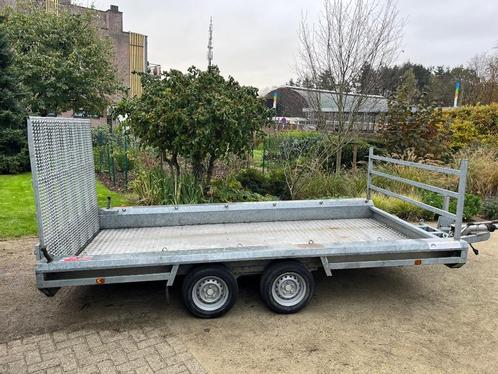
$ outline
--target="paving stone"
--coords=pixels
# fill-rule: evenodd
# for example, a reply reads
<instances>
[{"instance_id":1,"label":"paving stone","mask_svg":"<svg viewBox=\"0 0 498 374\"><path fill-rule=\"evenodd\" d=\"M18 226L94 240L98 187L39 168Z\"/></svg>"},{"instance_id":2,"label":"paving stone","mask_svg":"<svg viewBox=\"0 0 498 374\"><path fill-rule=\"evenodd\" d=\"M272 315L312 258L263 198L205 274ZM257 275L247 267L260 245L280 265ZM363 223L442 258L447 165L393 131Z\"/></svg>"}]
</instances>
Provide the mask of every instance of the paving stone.
<instances>
[{"instance_id":1,"label":"paving stone","mask_svg":"<svg viewBox=\"0 0 498 374\"><path fill-rule=\"evenodd\" d=\"M203 368L202 367L199 362L192 357L192 359L187 360L182 363L187 367L188 371L192 374L205 374L207 373L205 369Z\"/></svg>"},{"instance_id":2,"label":"paving stone","mask_svg":"<svg viewBox=\"0 0 498 374\"><path fill-rule=\"evenodd\" d=\"M181 340L175 337L165 328L140 327L133 323L133 327L129 331L119 330L103 330L87 328L70 331L60 331L23 338L0 344L0 373L12 374L25 373L55 373L72 374L99 373L110 374L131 372L136 373L178 373L205 374L204 369L186 349Z\"/></svg>"},{"instance_id":3,"label":"paving stone","mask_svg":"<svg viewBox=\"0 0 498 374\"><path fill-rule=\"evenodd\" d=\"M53 333L52 336L54 340L54 342L61 342L67 340L67 336L65 332L63 331L57 331Z\"/></svg>"},{"instance_id":4,"label":"paving stone","mask_svg":"<svg viewBox=\"0 0 498 374\"><path fill-rule=\"evenodd\" d=\"M83 344L86 344L86 339L85 341L84 337L77 337L79 338L75 338L66 340L59 342L56 343L56 345L57 349L61 349L63 348L70 347Z\"/></svg>"},{"instance_id":5,"label":"paving stone","mask_svg":"<svg viewBox=\"0 0 498 374\"><path fill-rule=\"evenodd\" d=\"M139 342L148 339L147 335L144 333L143 329L133 329L128 332L135 342Z\"/></svg>"},{"instance_id":6,"label":"paving stone","mask_svg":"<svg viewBox=\"0 0 498 374\"><path fill-rule=\"evenodd\" d=\"M157 344L155 347L159 354L164 358L168 358L175 355L176 353L174 349L166 342L162 342L164 343Z\"/></svg>"},{"instance_id":7,"label":"paving stone","mask_svg":"<svg viewBox=\"0 0 498 374\"><path fill-rule=\"evenodd\" d=\"M5 343L1 343L0 346L0 357L3 356L7 355L7 344Z\"/></svg>"},{"instance_id":8,"label":"paving stone","mask_svg":"<svg viewBox=\"0 0 498 374\"><path fill-rule=\"evenodd\" d=\"M86 336L86 339L88 346L92 348L101 346L103 343L99 335L99 334L94 332L94 333L91 334Z\"/></svg>"},{"instance_id":9,"label":"paving stone","mask_svg":"<svg viewBox=\"0 0 498 374\"><path fill-rule=\"evenodd\" d=\"M20 361L15 361L8 364L7 369L8 372L17 373L26 373L28 372L26 362L23 360L18 360Z\"/></svg>"},{"instance_id":10,"label":"paving stone","mask_svg":"<svg viewBox=\"0 0 498 374\"><path fill-rule=\"evenodd\" d=\"M148 347L153 346L162 342L162 339L157 337L153 337L155 338L148 338L148 339L137 342L136 345L138 349L143 349Z\"/></svg>"},{"instance_id":11,"label":"paving stone","mask_svg":"<svg viewBox=\"0 0 498 374\"><path fill-rule=\"evenodd\" d=\"M7 348L10 349L17 346L21 346L22 345L22 341L21 339L18 339L10 341L7 343Z\"/></svg>"},{"instance_id":12,"label":"paving stone","mask_svg":"<svg viewBox=\"0 0 498 374\"><path fill-rule=\"evenodd\" d=\"M34 351L28 351L24 353L24 355L27 365L29 365L37 363L42 361L42 358L38 349Z\"/></svg>"},{"instance_id":13,"label":"paving stone","mask_svg":"<svg viewBox=\"0 0 498 374\"><path fill-rule=\"evenodd\" d=\"M31 373L49 368L60 365L60 363L59 359L55 358L53 359L47 360L34 364L28 366L28 372Z\"/></svg>"},{"instance_id":14,"label":"paving stone","mask_svg":"<svg viewBox=\"0 0 498 374\"><path fill-rule=\"evenodd\" d=\"M104 343L108 343L114 341L122 340L127 338L129 333L125 332L118 331L112 330L105 330L100 332L100 336L102 340Z\"/></svg>"},{"instance_id":15,"label":"paving stone","mask_svg":"<svg viewBox=\"0 0 498 374\"><path fill-rule=\"evenodd\" d=\"M42 340L38 342L37 342L39 349L40 353L46 353L53 352L57 349L56 348L54 341L51 339L45 339L47 340Z\"/></svg>"},{"instance_id":16,"label":"paving stone","mask_svg":"<svg viewBox=\"0 0 498 374\"><path fill-rule=\"evenodd\" d=\"M167 366L166 362L161 357L159 354L155 353L147 356L145 358L147 361L150 367L155 371L156 371L163 368Z\"/></svg>"},{"instance_id":17,"label":"paving stone","mask_svg":"<svg viewBox=\"0 0 498 374\"><path fill-rule=\"evenodd\" d=\"M78 330L71 332L67 334L68 339L76 338L79 337L83 337L94 333L94 331L89 329L81 329L83 330Z\"/></svg>"},{"instance_id":18,"label":"paving stone","mask_svg":"<svg viewBox=\"0 0 498 374\"><path fill-rule=\"evenodd\" d=\"M97 363L97 366L99 370L102 374L113 374L118 372L112 360L107 360Z\"/></svg>"},{"instance_id":19,"label":"paving stone","mask_svg":"<svg viewBox=\"0 0 498 374\"><path fill-rule=\"evenodd\" d=\"M38 335L27 337L22 339L22 344L36 343L37 342L49 339L51 339L50 335L47 333L45 334Z\"/></svg>"},{"instance_id":20,"label":"paving stone","mask_svg":"<svg viewBox=\"0 0 498 374\"><path fill-rule=\"evenodd\" d=\"M0 357L0 365L4 364L8 364L8 363L17 361L25 359L22 352L19 352L15 354L10 354L10 353L4 356Z\"/></svg>"},{"instance_id":21,"label":"paving stone","mask_svg":"<svg viewBox=\"0 0 498 374\"><path fill-rule=\"evenodd\" d=\"M28 344L24 344L13 346L12 348L8 349L8 353L9 355L14 354L21 352L31 351L39 349L37 343L30 343Z\"/></svg>"},{"instance_id":22,"label":"paving stone","mask_svg":"<svg viewBox=\"0 0 498 374\"><path fill-rule=\"evenodd\" d=\"M175 365L169 366L160 370L156 371L156 373L163 374L179 374L188 373L188 370L185 365L181 364L177 364Z\"/></svg>"},{"instance_id":23,"label":"paving stone","mask_svg":"<svg viewBox=\"0 0 498 374\"><path fill-rule=\"evenodd\" d=\"M55 366L57 367L53 367L46 370L46 374L62 374L63 372L62 368L59 366Z\"/></svg>"},{"instance_id":24,"label":"paving stone","mask_svg":"<svg viewBox=\"0 0 498 374\"><path fill-rule=\"evenodd\" d=\"M134 370L141 367L146 366L148 365L145 359L143 358L139 358L137 359L132 361L128 361L124 363L117 366L116 369L119 371L129 371Z\"/></svg>"},{"instance_id":25,"label":"paving stone","mask_svg":"<svg viewBox=\"0 0 498 374\"><path fill-rule=\"evenodd\" d=\"M149 355L156 353L156 350L153 348L155 347L149 347L141 350L137 350L133 352L127 354L129 361L134 360L138 358L142 358Z\"/></svg>"}]
</instances>

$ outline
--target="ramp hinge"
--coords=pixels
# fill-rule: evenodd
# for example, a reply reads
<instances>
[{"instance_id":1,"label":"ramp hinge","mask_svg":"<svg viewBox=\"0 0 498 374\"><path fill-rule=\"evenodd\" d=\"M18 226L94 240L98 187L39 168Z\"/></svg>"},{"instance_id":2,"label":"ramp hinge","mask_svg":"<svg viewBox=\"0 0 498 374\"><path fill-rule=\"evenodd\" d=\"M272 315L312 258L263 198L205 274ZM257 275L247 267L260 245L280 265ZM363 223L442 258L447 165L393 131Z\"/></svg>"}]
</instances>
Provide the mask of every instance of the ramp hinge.
<instances>
[{"instance_id":1,"label":"ramp hinge","mask_svg":"<svg viewBox=\"0 0 498 374\"><path fill-rule=\"evenodd\" d=\"M49 254L46 247L44 246L39 248L40 251L46 259L48 263L52 262L53 261L53 257Z\"/></svg>"}]
</instances>

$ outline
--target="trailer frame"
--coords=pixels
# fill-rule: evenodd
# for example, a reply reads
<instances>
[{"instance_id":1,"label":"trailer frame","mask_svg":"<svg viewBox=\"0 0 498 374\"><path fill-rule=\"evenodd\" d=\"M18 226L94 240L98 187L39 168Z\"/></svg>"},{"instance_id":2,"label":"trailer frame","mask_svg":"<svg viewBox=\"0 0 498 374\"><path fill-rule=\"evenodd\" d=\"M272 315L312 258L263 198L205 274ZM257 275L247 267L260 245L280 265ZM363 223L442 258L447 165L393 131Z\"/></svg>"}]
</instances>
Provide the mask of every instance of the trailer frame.
<instances>
[{"instance_id":1,"label":"trailer frame","mask_svg":"<svg viewBox=\"0 0 498 374\"><path fill-rule=\"evenodd\" d=\"M459 170L411 162L375 155L372 147L369 152L366 199L313 200L141 207L98 208L95 187L95 177L89 121L79 119L30 117L28 121L28 136L40 242L35 249L37 259L36 276L38 289L52 297L60 287L152 281L166 281L166 288L173 285L177 275L184 274L196 266L208 264L225 264L236 275L259 272L274 261L300 260L311 270L322 268L328 277L337 269L443 264L455 267L461 267L467 260L467 242L461 238L467 161L462 161ZM177 230L191 225L197 230L215 227L221 230L216 240L227 240L227 244L214 242L209 248L201 242L199 247L168 249L168 238L164 239L164 248L151 250L138 244L135 251L118 253L105 253L103 245L98 248L103 254L91 251L104 233L115 230L116 235L130 235L142 229L145 242L149 233ZM405 201L444 217L437 228L409 223L374 206L371 199L373 191ZM459 177L458 192L392 175L376 167L374 163L385 163L417 168ZM437 193L443 196L445 202L442 209L409 198L383 188L374 183L376 178L386 179ZM281 227L282 232L295 234L299 239L277 240L273 243L256 242L260 236L242 232L243 228L259 222L268 222ZM294 232L287 226L318 221L316 231ZM456 213L449 212L450 198L458 199ZM241 238L252 244L229 242L234 238ZM337 230L336 240L330 238L332 228ZM320 224L330 222L330 230L321 228ZM348 222L355 223L355 228L348 231ZM363 240L349 240L359 234ZM465 235L464 239L471 241L473 235ZM395 239L386 239L392 231Z\"/></svg>"}]
</instances>

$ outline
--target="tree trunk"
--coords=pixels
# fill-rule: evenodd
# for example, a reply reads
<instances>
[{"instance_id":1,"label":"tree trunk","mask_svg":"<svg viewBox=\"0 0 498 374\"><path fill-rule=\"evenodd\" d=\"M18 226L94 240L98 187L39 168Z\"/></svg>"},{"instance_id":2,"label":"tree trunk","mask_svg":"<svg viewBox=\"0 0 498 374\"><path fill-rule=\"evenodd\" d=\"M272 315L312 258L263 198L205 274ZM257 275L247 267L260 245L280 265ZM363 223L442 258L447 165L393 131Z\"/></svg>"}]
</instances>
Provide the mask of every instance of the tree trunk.
<instances>
[{"instance_id":1,"label":"tree trunk","mask_svg":"<svg viewBox=\"0 0 498 374\"><path fill-rule=\"evenodd\" d=\"M172 157L172 163L175 170L176 177L179 178L180 176L180 166L178 162L178 156L175 152Z\"/></svg>"},{"instance_id":2,"label":"tree trunk","mask_svg":"<svg viewBox=\"0 0 498 374\"><path fill-rule=\"evenodd\" d=\"M180 172L181 172L179 163L178 162L178 158L177 154L173 154L171 158L170 159L164 156L164 154L162 151L161 156L161 170L162 168L162 160L164 159L168 165L170 169L171 173L174 173L178 179L180 176Z\"/></svg>"},{"instance_id":3,"label":"tree trunk","mask_svg":"<svg viewBox=\"0 0 498 374\"><path fill-rule=\"evenodd\" d=\"M216 159L212 156L210 156L209 159L207 171L206 180L205 186L208 187L210 186L212 177L213 175L214 167Z\"/></svg>"},{"instance_id":4,"label":"tree trunk","mask_svg":"<svg viewBox=\"0 0 498 374\"><path fill-rule=\"evenodd\" d=\"M203 184L204 168L203 162L202 158L198 157L199 156L195 156L193 157L192 158L192 171L193 175L197 182Z\"/></svg>"},{"instance_id":5,"label":"tree trunk","mask_svg":"<svg viewBox=\"0 0 498 374\"><path fill-rule=\"evenodd\" d=\"M336 174L339 174L341 170L342 158L342 150L340 147L336 152Z\"/></svg>"}]
</instances>

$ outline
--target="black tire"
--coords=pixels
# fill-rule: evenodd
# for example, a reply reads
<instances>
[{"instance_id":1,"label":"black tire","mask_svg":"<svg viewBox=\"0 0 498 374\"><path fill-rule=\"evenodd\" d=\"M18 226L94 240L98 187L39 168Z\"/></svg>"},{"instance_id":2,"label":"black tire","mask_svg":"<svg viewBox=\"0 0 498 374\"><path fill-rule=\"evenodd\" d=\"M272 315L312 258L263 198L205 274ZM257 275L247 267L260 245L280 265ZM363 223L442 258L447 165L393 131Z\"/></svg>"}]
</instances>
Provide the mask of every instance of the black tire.
<instances>
[{"instance_id":1,"label":"black tire","mask_svg":"<svg viewBox=\"0 0 498 374\"><path fill-rule=\"evenodd\" d=\"M461 267L465 264L461 263L457 263L453 264L446 264L447 267L452 269L456 269Z\"/></svg>"},{"instance_id":2,"label":"black tire","mask_svg":"<svg viewBox=\"0 0 498 374\"><path fill-rule=\"evenodd\" d=\"M208 266L197 267L191 270L186 276L183 281L182 290L182 296L185 307L194 315L201 318L214 318L222 316L232 308L236 300L238 293L238 287L236 279L230 271L223 265L206 265ZM207 293L212 292L212 294Z\"/></svg>"},{"instance_id":3,"label":"black tire","mask_svg":"<svg viewBox=\"0 0 498 374\"><path fill-rule=\"evenodd\" d=\"M315 285L313 277L310 271L301 263L297 261L283 261L269 265L265 270L261 278L260 285L260 294L263 301L270 309L277 313L286 314L296 313L302 309L307 305L313 294ZM291 290L284 290L288 285Z\"/></svg>"}]
</instances>

